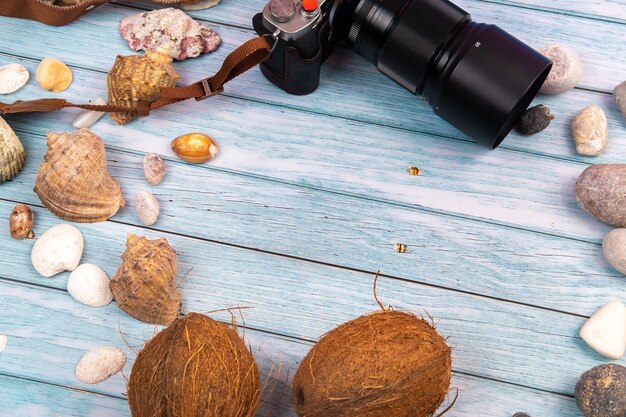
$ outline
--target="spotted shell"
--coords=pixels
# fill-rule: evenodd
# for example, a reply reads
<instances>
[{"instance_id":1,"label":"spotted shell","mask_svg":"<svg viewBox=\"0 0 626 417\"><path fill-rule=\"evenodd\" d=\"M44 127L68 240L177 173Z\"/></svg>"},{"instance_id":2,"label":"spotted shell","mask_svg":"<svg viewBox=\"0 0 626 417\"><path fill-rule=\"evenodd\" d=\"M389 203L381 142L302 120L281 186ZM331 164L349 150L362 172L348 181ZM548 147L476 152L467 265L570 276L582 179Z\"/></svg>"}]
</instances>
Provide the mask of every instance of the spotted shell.
<instances>
[{"instance_id":1,"label":"spotted shell","mask_svg":"<svg viewBox=\"0 0 626 417\"><path fill-rule=\"evenodd\" d=\"M52 58L44 58L38 66L36 73L36 78L42 88L49 91L58 92L63 91L69 87L73 80L72 72L68 66L59 60Z\"/></svg>"},{"instance_id":2,"label":"spotted shell","mask_svg":"<svg viewBox=\"0 0 626 417\"><path fill-rule=\"evenodd\" d=\"M135 55L127 56L118 56L108 75L107 82L109 104L134 108L138 102L152 102L160 98L160 87L174 87L179 77L172 64L172 59L167 51L163 50L148 51L142 56ZM111 118L121 125L133 120L139 116L137 110L121 113L111 113Z\"/></svg>"},{"instance_id":3,"label":"spotted shell","mask_svg":"<svg viewBox=\"0 0 626 417\"><path fill-rule=\"evenodd\" d=\"M0 184L13 178L22 170L25 160L25 151L18 137L8 124L0 116Z\"/></svg>"},{"instance_id":4,"label":"spotted shell","mask_svg":"<svg viewBox=\"0 0 626 417\"><path fill-rule=\"evenodd\" d=\"M105 221L112 216L124 205L121 190L116 180L108 174L105 149L101 139L87 129L81 129L71 134L65 133L49 133L47 141L48 149L44 157L44 161L39 168L36 178L34 190L46 208L61 219L75 222L88 223Z\"/></svg>"},{"instance_id":5,"label":"spotted shell","mask_svg":"<svg viewBox=\"0 0 626 417\"><path fill-rule=\"evenodd\" d=\"M176 284L176 252L169 244L165 238L150 240L130 233L127 238L126 249L122 257L122 263L111 280L110 286L117 304L119 308L135 318L148 323L166 325L171 323L178 317L181 307L181 297Z\"/></svg>"}]
</instances>

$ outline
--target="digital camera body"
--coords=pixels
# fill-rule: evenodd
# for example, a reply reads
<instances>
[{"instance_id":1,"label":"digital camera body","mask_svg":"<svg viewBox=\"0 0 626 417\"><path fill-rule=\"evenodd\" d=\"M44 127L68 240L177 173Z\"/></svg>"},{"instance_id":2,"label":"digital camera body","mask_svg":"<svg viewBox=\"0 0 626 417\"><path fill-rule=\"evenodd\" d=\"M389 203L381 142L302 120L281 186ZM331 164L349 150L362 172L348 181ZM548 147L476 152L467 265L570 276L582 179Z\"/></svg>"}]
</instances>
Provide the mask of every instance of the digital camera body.
<instances>
[{"instance_id":1,"label":"digital camera body","mask_svg":"<svg viewBox=\"0 0 626 417\"><path fill-rule=\"evenodd\" d=\"M288 93L304 95L315 91L319 84L321 66L338 42L342 42L372 63L383 73L413 93L424 97L438 115L472 138L492 149L498 146L514 126L532 101L551 69L552 62L522 42L496 26L474 22L466 11L446 0L272 0L253 19L254 28L259 35L270 36L275 39L272 55L259 66L266 78Z\"/></svg>"}]
</instances>

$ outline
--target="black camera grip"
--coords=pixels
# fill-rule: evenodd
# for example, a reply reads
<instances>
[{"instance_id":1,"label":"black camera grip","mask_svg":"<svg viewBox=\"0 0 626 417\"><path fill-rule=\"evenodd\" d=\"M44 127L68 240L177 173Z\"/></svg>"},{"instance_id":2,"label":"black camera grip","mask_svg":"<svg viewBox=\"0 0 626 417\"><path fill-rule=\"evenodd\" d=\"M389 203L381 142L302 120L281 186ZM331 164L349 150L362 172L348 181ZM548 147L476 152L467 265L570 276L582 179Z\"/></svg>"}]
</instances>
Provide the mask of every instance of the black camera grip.
<instances>
[{"instance_id":1,"label":"black camera grip","mask_svg":"<svg viewBox=\"0 0 626 417\"><path fill-rule=\"evenodd\" d=\"M317 28L296 42L291 43L278 39L273 51L269 58L260 65L260 69L264 76L274 84L288 93L298 95L304 95L309 94L316 90L319 85L321 66L331 50L329 40L331 29L330 24L327 20L322 22ZM253 27L260 36L272 34L262 25L263 14L256 14L253 19Z\"/></svg>"}]
</instances>

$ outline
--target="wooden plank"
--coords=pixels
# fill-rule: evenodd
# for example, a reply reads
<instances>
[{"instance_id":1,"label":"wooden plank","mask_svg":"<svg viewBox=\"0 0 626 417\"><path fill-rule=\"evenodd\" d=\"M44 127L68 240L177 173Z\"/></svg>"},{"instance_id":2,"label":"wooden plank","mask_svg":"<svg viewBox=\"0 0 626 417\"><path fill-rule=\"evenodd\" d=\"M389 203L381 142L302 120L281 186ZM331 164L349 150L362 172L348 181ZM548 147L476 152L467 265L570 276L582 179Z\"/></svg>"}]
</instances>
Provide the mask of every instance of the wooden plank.
<instances>
[{"instance_id":1,"label":"wooden plank","mask_svg":"<svg viewBox=\"0 0 626 417\"><path fill-rule=\"evenodd\" d=\"M77 381L73 374L75 363L86 349L101 345L113 345L124 349L130 358L125 373L129 374L136 353L125 346L118 332L120 328L131 344L138 345L150 337L154 329L150 326L133 320L123 314L117 316L115 304L98 310L79 306L64 293L0 281L0 310L11 310L11 320L2 326L11 339L7 349L0 357L0 371L10 375L35 379L47 383L43 384L4 375L0 377L0 390L3 394L0 403L0 410L29 410L33 414L1 413L7 417L28 415L32 417L57 415L65 417L92 415L98 410L98 416L128 416L124 399L125 381L120 373L97 385L86 385ZM487 417L497 417L523 410L534 414L579 416L573 400L568 397L456 373L452 385L460 390L459 399L450 416L480 415ZM256 359L265 374L273 367L279 354L283 367L279 382L268 401L263 404L258 416L289 417L296 416L290 406L289 377L293 375L299 361L311 347L311 343L269 335L247 329L246 335ZM484 402L485 398L490 398L489 407ZM79 393L83 388L90 391ZM48 384L67 385L61 387Z\"/></svg>"},{"instance_id":2,"label":"wooden plank","mask_svg":"<svg viewBox=\"0 0 626 417\"><path fill-rule=\"evenodd\" d=\"M626 8L621 0L555 0L548 2L541 0L479 0L488 3L495 3L523 7L528 7L534 9L548 11L555 13L586 17L618 22L622 23L626 22Z\"/></svg>"},{"instance_id":3,"label":"wooden plank","mask_svg":"<svg viewBox=\"0 0 626 417\"><path fill-rule=\"evenodd\" d=\"M254 329L306 340L313 340L343 322L376 309L377 305L372 294L373 274L350 271L207 242L196 239L107 222L79 226L85 238L86 248L82 261L100 265L111 277L118 267L127 232L138 233L151 238L165 236L177 251L184 311L212 311L240 305L254 307L246 312L246 324ZM432 287L395 279L383 279L379 284L381 299L399 309L418 312L427 311L439 320L438 327L455 347L455 370L465 373L558 393L571 395L579 374L596 365L601 358L590 350L577 335L584 318ZM0 241L0 253L12 253L9 266L1 264L2 275L7 278L60 288L65 288L67 273L48 279L37 276L31 267L29 254L32 241L14 242L4 235ZM17 311L14 304L0 298L0 315L11 322L21 323L29 308L39 305L52 306L39 299L28 301L29 293L19 287L0 290L5 297L26 297L19 304L25 309ZM38 233L57 223L57 219L37 209ZM56 308L65 311L75 305L67 296ZM98 326L80 330L87 335L98 334ZM82 306L78 311L88 318L93 310ZM227 313L219 313L215 316L227 321L231 318ZM8 204L2 202L0 212L7 213ZM43 316L34 319L49 322L47 311ZM114 307L103 310L116 317ZM62 326L62 320L51 326ZM460 275L458 279L474 279ZM608 300L594 300L600 304Z\"/></svg>"},{"instance_id":4,"label":"wooden plank","mask_svg":"<svg viewBox=\"0 0 626 417\"><path fill-rule=\"evenodd\" d=\"M424 212L365 199L330 193L187 165L175 158L167 160L167 174L163 183L157 187L149 187L143 178L141 156L117 151L108 151L110 173L120 181L127 203L113 219L124 223L140 225L134 210L134 194L149 188L162 202L162 214L155 228L189 236L262 250L372 272L382 267L384 273L405 279L583 315L591 315L598 307L598 301L614 297L626 298L621 274L613 270L604 259L598 245ZM34 205L42 205L32 190L35 174L45 151L43 133L35 135L19 132L28 149L29 157L24 171L13 181L0 187L0 196ZM407 253L399 254L393 250L394 243L405 243L409 248ZM0 223L8 218L11 204L4 203ZM7 250L13 250L11 242L6 241ZM11 270L11 263L6 263L4 270ZM39 210L46 218L50 213Z\"/></svg>"},{"instance_id":5,"label":"wooden plank","mask_svg":"<svg viewBox=\"0 0 626 417\"><path fill-rule=\"evenodd\" d=\"M524 153L504 150L490 152L468 143L434 139L429 136L330 117L317 116L315 130L309 128L310 116L306 113L221 96L212 99L208 116L202 103L191 101L154 112L152 116L121 127L107 119L92 127L110 146L142 152L152 151L173 156L169 146L170 139L189 131L205 131L214 136L221 145L220 156L208 166L263 178L413 207L429 211L449 213L460 217L485 220L490 222L596 242L601 240L609 228L587 215L578 207L573 194L575 180L587 166L556 159L536 158ZM72 113L67 111L48 115L9 118L11 124L17 129L42 135L49 131L71 129ZM75 101L98 94L98 78L104 84L104 74L77 70L75 85L65 96ZM42 95L38 87L29 85L15 97L30 98ZM419 166L424 173L418 177L407 175L407 168L412 165ZM193 126L184 120L194 119Z\"/></svg>"}]
</instances>

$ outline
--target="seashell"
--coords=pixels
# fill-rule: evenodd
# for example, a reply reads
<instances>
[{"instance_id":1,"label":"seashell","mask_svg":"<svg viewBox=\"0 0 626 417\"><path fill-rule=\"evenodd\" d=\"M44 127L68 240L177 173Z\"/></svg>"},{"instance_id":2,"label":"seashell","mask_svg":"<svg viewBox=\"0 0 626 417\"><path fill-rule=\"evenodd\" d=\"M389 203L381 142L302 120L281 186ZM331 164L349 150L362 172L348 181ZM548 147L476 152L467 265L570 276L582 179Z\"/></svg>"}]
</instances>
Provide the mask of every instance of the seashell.
<instances>
[{"instance_id":1,"label":"seashell","mask_svg":"<svg viewBox=\"0 0 626 417\"><path fill-rule=\"evenodd\" d=\"M0 184L13 178L22 170L25 160L25 150L18 137L8 124L0 116Z\"/></svg>"},{"instance_id":2,"label":"seashell","mask_svg":"<svg viewBox=\"0 0 626 417\"><path fill-rule=\"evenodd\" d=\"M73 127L77 129L88 128L97 122L105 113L103 112L87 110L81 110L76 117L73 122ZM89 104L94 105L105 105L108 103L98 96L89 101Z\"/></svg>"},{"instance_id":3,"label":"seashell","mask_svg":"<svg viewBox=\"0 0 626 417\"><path fill-rule=\"evenodd\" d=\"M133 51L142 50L156 50L160 48L166 48L173 59L182 60L202 54L214 51L221 44L221 39L209 26L197 22L181 10L173 8L166 8L152 11L139 13L125 17L120 21L119 29L122 36Z\"/></svg>"},{"instance_id":4,"label":"seashell","mask_svg":"<svg viewBox=\"0 0 626 417\"><path fill-rule=\"evenodd\" d=\"M52 58L44 58L38 66L36 73L36 78L42 88L49 91L58 92L56 93L63 91L69 87L72 82L73 78L72 72L68 66L59 60Z\"/></svg>"},{"instance_id":5,"label":"seashell","mask_svg":"<svg viewBox=\"0 0 626 417\"><path fill-rule=\"evenodd\" d=\"M9 218L9 226L10 234L13 239L20 239L24 238L31 239L35 238L32 230L33 222L33 214L31 210L28 206L21 204L14 206Z\"/></svg>"},{"instance_id":6,"label":"seashell","mask_svg":"<svg viewBox=\"0 0 626 417\"><path fill-rule=\"evenodd\" d=\"M70 295L76 300L81 303L91 307L102 307L107 305L112 301L113 297L109 286L110 282L109 278L105 272L100 268L93 264L86 263L79 266L70 274L67 284L67 289Z\"/></svg>"},{"instance_id":7,"label":"seashell","mask_svg":"<svg viewBox=\"0 0 626 417\"><path fill-rule=\"evenodd\" d=\"M0 67L0 94L9 94L15 92L25 85L29 78L28 70L23 66L19 64L11 64Z\"/></svg>"},{"instance_id":8,"label":"seashell","mask_svg":"<svg viewBox=\"0 0 626 417\"><path fill-rule=\"evenodd\" d=\"M82 129L71 134L63 133L49 133L47 143L48 149L37 174L34 190L46 208L62 219L75 222L87 223L104 221L114 215L124 204L120 188L116 180L109 176L107 170L105 149L101 139L87 129Z\"/></svg>"},{"instance_id":9,"label":"seashell","mask_svg":"<svg viewBox=\"0 0 626 417\"><path fill-rule=\"evenodd\" d=\"M33 247L31 255L31 261L36 271L44 277L50 277L64 271L72 271L76 269L80 261L83 250L83 237L80 231L72 225L68 224L60 224L54 226L41 235Z\"/></svg>"},{"instance_id":10,"label":"seashell","mask_svg":"<svg viewBox=\"0 0 626 417\"><path fill-rule=\"evenodd\" d=\"M173 140L171 144L172 149L179 158L185 161L193 163L203 163L212 159L218 153L218 146L210 136L200 133L192 133L180 136Z\"/></svg>"},{"instance_id":11,"label":"seashell","mask_svg":"<svg viewBox=\"0 0 626 417\"><path fill-rule=\"evenodd\" d=\"M142 56L117 56L116 60L107 77L107 86L109 103L113 105L124 106L131 108L135 107L139 102L152 102L160 98L160 87L174 87L179 77L172 64L172 59L164 49L155 51L148 51ZM111 118L122 125L140 116L137 110L126 112L110 113Z\"/></svg>"},{"instance_id":12,"label":"seashell","mask_svg":"<svg viewBox=\"0 0 626 417\"><path fill-rule=\"evenodd\" d=\"M136 210L141 221L144 225L148 226L153 225L156 221L158 217L160 209L159 203L156 197L152 194L146 191L142 191L136 194Z\"/></svg>"},{"instance_id":13,"label":"seashell","mask_svg":"<svg viewBox=\"0 0 626 417\"><path fill-rule=\"evenodd\" d=\"M78 380L84 383L91 384L96 384L105 380L121 371L124 367L126 363L126 355L120 349L109 346L94 348L84 354L77 365L75 374Z\"/></svg>"},{"instance_id":14,"label":"seashell","mask_svg":"<svg viewBox=\"0 0 626 417\"><path fill-rule=\"evenodd\" d=\"M6 335L0 335L0 353L2 353L6 347L7 343L8 343L8 339Z\"/></svg>"},{"instance_id":15,"label":"seashell","mask_svg":"<svg viewBox=\"0 0 626 417\"><path fill-rule=\"evenodd\" d=\"M165 174L165 165L163 160L160 156L155 153L148 153L144 158L143 164L144 172L145 177L149 184L154 185L158 185L162 180Z\"/></svg>"},{"instance_id":16,"label":"seashell","mask_svg":"<svg viewBox=\"0 0 626 417\"><path fill-rule=\"evenodd\" d=\"M138 320L153 324L167 325L176 319L180 313L181 303L181 297L176 284L176 252L169 244L165 238L150 240L130 233L127 238L126 249L122 257L123 262L110 282L110 286L119 308Z\"/></svg>"},{"instance_id":17,"label":"seashell","mask_svg":"<svg viewBox=\"0 0 626 417\"><path fill-rule=\"evenodd\" d=\"M194 11L207 9L215 6L220 3L221 0L202 0L192 3L186 3L181 5L181 8L186 11Z\"/></svg>"}]
</instances>

